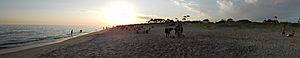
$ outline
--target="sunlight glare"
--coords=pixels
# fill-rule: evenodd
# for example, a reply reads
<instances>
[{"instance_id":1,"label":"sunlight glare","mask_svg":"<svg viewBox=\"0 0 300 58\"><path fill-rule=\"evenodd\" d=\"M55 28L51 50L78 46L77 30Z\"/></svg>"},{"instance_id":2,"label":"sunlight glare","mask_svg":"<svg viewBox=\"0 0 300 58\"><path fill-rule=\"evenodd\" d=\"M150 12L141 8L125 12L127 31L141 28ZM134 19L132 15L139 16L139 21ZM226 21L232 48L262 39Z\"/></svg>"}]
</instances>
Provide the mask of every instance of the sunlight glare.
<instances>
[{"instance_id":1,"label":"sunlight glare","mask_svg":"<svg viewBox=\"0 0 300 58\"><path fill-rule=\"evenodd\" d=\"M112 3L106 7L104 11L104 15L105 19L109 21L111 24L116 25L128 24L132 23L136 16L134 6L131 4L127 2L114 2Z\"/></svg>"}]
</instances>

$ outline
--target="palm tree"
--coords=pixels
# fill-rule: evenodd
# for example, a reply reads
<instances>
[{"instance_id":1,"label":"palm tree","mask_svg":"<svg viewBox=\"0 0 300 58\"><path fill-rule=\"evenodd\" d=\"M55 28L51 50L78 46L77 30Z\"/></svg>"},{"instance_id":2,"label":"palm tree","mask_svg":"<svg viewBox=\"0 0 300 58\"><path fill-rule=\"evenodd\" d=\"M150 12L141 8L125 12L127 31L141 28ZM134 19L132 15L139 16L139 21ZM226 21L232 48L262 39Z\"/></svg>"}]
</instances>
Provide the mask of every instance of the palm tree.
<instances>
[{"instance_id":1,"label":"palm tree","mask_svg":"<svg viewBox=\"0 0 300 58\"><path fill-rule=\"evenodd\" d=\"M186 18L190 17L190 15L186 15L182 17L184 18L181 20L186 20Z\"/></svg>"},{"instance_id":2,"label":"palm tree","mask_svg":"<svg viewBox=\"0 0 300 58\"><path fill-rule=\"evenodd\" d=\"M235 21L231 18L229 18L228 20L227 18L227 23L231 23Z\"/></svg>"},{"instance_id":3,"label":"palm tree","mask_svg":"<svg viewBox=\"0 0 300 58\"><path fill-rule=\"evenodd\" d=\"M210 23L209 19L205 19L201 22L206 23Z\"/></svg>"}]
</instances>

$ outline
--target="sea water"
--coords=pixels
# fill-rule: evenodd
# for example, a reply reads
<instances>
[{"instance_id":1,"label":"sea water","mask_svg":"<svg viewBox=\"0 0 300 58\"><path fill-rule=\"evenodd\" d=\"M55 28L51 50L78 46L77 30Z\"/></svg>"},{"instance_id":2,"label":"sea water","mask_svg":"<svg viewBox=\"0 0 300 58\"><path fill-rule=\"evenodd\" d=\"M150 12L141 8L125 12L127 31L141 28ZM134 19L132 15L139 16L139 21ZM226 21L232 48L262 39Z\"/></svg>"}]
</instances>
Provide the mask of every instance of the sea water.
<instances>
[{"instance_id":1,"label":"sea water","mask_svg":"<svg viewBox=\"0 0 300 58\"><path fill-rule=\"evenodd\" d=\"M71 30L73 30L73 36L79 35L85 33L93 32L95 31L99 31L100 29L100 27L94 26L86 26L80 25L82 26L70 25L0 25L0 50L2 49L18 47L26 46L31 45L43 43L46 43L50 41L60 39L72 37L71 34ZM80 32L81 29L84 32Z\"/></svg>"}]
</instances>

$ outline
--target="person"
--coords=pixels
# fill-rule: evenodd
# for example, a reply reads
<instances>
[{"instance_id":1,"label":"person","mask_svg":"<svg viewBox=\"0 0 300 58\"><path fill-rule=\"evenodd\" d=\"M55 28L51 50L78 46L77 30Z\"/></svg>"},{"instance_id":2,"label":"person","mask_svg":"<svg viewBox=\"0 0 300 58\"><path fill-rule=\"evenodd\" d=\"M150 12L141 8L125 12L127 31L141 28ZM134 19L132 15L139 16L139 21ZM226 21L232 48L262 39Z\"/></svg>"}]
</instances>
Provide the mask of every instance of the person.
<instances>
[{"instance_id":1,"label":"person","mask_svg":"<svg viewBox=\"0 0 300 58\"><path fill-rule=\"evenodd\" d=\"M175 29L175 34L179 37L183 36L182 32L183 34L183 27L181 21L177 20L177 23Z\"/></svg>"},{"instance_id":2,"label":"person","mask_svg":"<svg viewBox=\"0 0 300 58\"><path fill-rule=\"evenodd\" d=\"M282 29L282 30L281 34L283 35L287 34L285 33L286 27L286 25L284 25Z\"/></svg>"},{"instance_id":3,"label":"person","mask_svg":"<svg viewBox=\"0 0 300 58\"><path fill-rule=\"evenodd\" d=\"M173 28L166 27L165 30L166 37L170 37L170 34Z\"/></svg>"},{"instance_id":4,"label":"person","mask_svg":"<svg viewBox=\"0 0 300 58\"><path fill-rule=\"evenodd\" d=\"M73 28L71 31L71 36L73 36Z\"/></svg>"},{"instance_id":5,"label":"person","mask_svg":"<svg viewBox=\"0 0 300 58\"><path fill-rule=\"evenodd\" d=\"M175 34L177 37L181 37L180 36L179 32L180 34L179 30L180 32L180 27L177 26L174 28Z\"/></svg>"},{"instance_id":6,"label":"person","mask_svg":"<svg viewBox=\"0 0 300 58\"><path fill-rule=\"evenodd\" d=\"M80 30L80 34L81 33L84 31Z\"/></svg>"},{"instance_id":7,"label":"person","mask_svg":"<svg viewBox=\"0 0 300 58\"><path fill-rule=\"evenodd\" d=\"M184 36L183 33L183 29L184 31L182 24L182 22L178 23L180 24L180 36Z\"/></svg>"},{"instance_id":8,"label":"person","mask_svg":"<svg viewBox=\"0 0 300 58\"><path fill-rule=\"evenodd\" d=\"M151 29L152 28L149 28L145 30L145 33L148 34Z\"/></svg>"}]
</instances>

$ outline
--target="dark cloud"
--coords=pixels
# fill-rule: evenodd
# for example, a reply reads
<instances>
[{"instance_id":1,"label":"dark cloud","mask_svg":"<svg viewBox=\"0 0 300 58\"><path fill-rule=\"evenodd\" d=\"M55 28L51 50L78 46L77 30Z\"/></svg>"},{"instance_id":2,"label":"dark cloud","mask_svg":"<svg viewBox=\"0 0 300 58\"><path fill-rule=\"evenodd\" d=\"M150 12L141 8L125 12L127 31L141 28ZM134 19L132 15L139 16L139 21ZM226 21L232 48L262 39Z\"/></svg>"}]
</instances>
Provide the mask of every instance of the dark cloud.
<instances>
[{"instance_id":1,"label":"dark cloud","mask_svg":"<svg viewBox=\"0 0 300 58\"><path fill-rule=\"evenodd\" d=\"M217 13L212 13L206 12L210 10L205 10L205 8L201 8L199 3L198 5L197 2L201 2L198 0L170 0L177 4L184 7L192 11L195 11L206 15L208 15L203 17L207 17L213 15L215 15L212 17L219 18L227 18L246 19L250 19L254 21L262 21L263 19L270 18L274 18L272 17L277 16L279 17L278 20L283 21L288 21L293 22L297 21L298 18L300 18L300 0L216 0L217 8L218 8L217 11L211 11ZM212 6L210 7L214 7L216 6Z\"/></svg>"},{"instance_id":2,"label":"dark cloud","mask_svg":"<svg viewBox=\"0 0 300 58\"><path fill-rule=\"evenodd\" d=\"M294 21L296 17L300 17L298 15L300 14L299 9L300 11L300 3L296 3L299 2L300 2L300 0L247 0L243 1L237 0L218 0L217 2L219 5L220 12L221 16L233 17L240 18L249 18L255 20L261 20L267 18L272 18L275 16L279 16L279 20L284 21Z\"/></svg>"}]
</instances>

